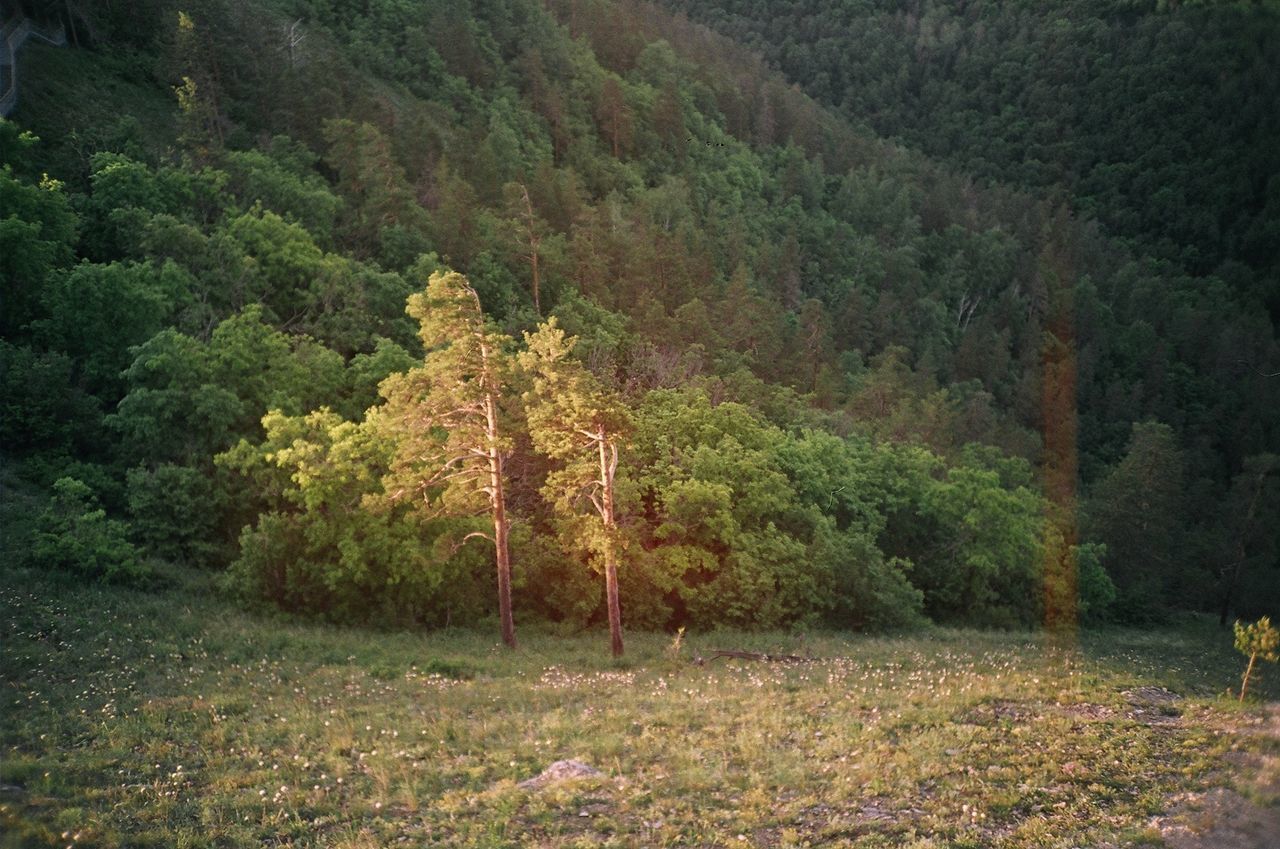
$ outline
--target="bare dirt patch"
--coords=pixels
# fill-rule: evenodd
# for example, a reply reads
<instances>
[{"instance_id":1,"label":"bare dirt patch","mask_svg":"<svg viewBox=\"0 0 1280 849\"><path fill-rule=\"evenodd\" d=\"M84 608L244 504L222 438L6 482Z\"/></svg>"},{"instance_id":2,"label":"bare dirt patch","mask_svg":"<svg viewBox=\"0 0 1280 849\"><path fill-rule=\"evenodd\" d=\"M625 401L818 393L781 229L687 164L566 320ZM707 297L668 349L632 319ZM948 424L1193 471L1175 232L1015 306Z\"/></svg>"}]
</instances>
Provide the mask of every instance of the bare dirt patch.
<instances>
[{"instance_id":1,"label":"bare dirt patch","mask_svg":"<svg viewBox=\"0 0 1280 849\"><path fill-rule=\"evenodd\" d=\"M1205 792L1179 794L1171 798L1169 811L1151 820L1151 826L1158 831L1170 849L1271 849L1280 844L1280 757L1250 746L1248 750L1236 749L1225 754L1226 768L1222 774L1223 783L1234 783L1236 787L1218 787ZM1280 702L1267 705L1261 716L1235 718L1222 724L1220 731L1241 738L1264 737L1264 747L1280 753Z\"/></svg>"},{"instance_id":2,"label":"bare dirt patch","mask_svg":"<svg viewBox=\"0 0 1280 849\"><path fill-rule=\"evenodd\" d=\"M1115 710L1105 705L1093 703L1075 703L1062 705L1057 708L1058 712L1071 718L1092 721L1099 721L1108 719L1115 715Z\"/></svg>"},{"instance_id":3,"label":"bare dirt patch","mask_svg":"<svg viewBox=\"0 0 1280 849\"><path fill-rule=\"evenodd\" d=\"M1177 704L1183 697L1164 688L1147 686L1127 690L1122 693L1131 706L1128 716L1134 720L1150 726L1175 726L1179 724L1182 711Z\"/></svg>"},{"instance_id":4,"label":"bare dirt patch","mask_svg":"<svg viewBox=\"0 0 1280 849\"><path fill-rule=\"evenodd\" d=\"M1280 838L1280 811L1273 807L1261 808L1233 789L1217 788L1204 793L1176 796L1174 806L1168 814L1155 818L1152 822L1170 849L1272 849Z\"/></svg>"}]
</instances>

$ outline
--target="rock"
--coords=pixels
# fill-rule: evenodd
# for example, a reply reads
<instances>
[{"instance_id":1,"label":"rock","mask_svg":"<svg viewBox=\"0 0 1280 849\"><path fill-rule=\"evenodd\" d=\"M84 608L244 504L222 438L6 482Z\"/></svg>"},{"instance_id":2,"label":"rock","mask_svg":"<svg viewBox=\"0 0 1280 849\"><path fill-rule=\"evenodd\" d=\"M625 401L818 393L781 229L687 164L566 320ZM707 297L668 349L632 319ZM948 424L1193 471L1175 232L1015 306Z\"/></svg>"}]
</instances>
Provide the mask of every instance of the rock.
<instances>
[{"instance_id":1,"label":"rock","mask_svg":"<svg viewBox=\"0 0 1280 849\"><path fill-rule=\"evenodd\" d=\"M1162 687L1145 686L1121 692L1131 705L1145 706L1168 705L1180 700L1181 696Z\"/></svg>"},{"instance_id":2,"label":"rock","mask_svg":"<svg viewBox=\"0 0 1280 849\"><path fill-rule=\"evenodd\" d=\"M584 763L574 760L561 760L553 763L544 770L539 775L519 783L518 786L525 789L538 789L548 784L562 781L582 778L603 777L602 772Z\"/></svg>"}]
</instances>

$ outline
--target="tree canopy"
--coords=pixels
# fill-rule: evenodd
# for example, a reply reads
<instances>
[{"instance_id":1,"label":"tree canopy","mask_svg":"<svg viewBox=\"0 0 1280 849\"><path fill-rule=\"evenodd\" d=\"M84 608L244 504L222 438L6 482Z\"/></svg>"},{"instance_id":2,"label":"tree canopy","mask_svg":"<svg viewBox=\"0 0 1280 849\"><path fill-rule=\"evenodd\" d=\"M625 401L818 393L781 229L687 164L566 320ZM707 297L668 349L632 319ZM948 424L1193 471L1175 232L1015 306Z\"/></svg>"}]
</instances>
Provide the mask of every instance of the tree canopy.
<instances>
[{"instance_id":1,"label":"tree canopy","mask_svg":"<svg viewBox=\"0 0 1280 849\"><path fill-rule=\"evenodd\" d=\"M76 6L60 13L82 38L62 50L31 45L21 60L41 63L11 121L0 121L0 430L5 458L52 499L33 556L46 567L145 583L147 557L221 570L225 587L293 611L340 620L454 624L495 618L508 643L522 617L578 625L650 628L795 625L884 628L936 621L1022 628L1061 613L1150 621L1177 607L1262 615L1280 602L1274 534L1280 426L1274 236L1274 109L1275 10L1265 4L907 4L684 4L697 22L650 4L609 0L237 3L148 0L135 27L119 9ZM51 543L59 533L85 541L74 550Z\"/></svg>"}]
</instances>

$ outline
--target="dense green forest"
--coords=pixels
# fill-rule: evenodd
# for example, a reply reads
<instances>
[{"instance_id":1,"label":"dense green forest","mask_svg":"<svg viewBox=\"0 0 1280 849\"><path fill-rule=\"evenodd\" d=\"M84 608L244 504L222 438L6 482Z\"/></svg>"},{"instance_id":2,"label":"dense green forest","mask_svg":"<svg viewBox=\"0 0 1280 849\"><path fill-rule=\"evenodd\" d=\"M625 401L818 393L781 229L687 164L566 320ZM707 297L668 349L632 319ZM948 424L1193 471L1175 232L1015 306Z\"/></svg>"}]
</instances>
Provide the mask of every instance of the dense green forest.
<instances>
[{"instance_id":1,"label":"dense green forest","mask_svg":"<svg viewBox=\"0 0 1280 849\"><path fill-rule=\"evenodd\" d=\"M1023 79L925 84L936 62L976 75L1043 49L1039 12L865 13L888 33L927 32L937 41L882 57L841 39L872 38L892 54L898 43L811 9L813 40L774 3L724 20L818 98L814 100L734 42L652 5L596 0L270 0L136 0L59 9L69 46L23 48L20 106L0 127L0 251L3 462L49 500L28 525L6 532L6 558L108 581L154 582L160 560L220 570L222 587L252 602L344 622L447 624L549 620L572 630L620 616L628 627L896 627L926 621L1017 627L1070 617L1151 621L1176 608L1255 614L1280 607L1280 388L1275 293L1277 186L1275 152L1255 142L1278 119L1266 109L1224 121L1156 103L1163 146L1116 180L1113 146L1133 144L1126 88L1103 102L1081 77L1041 92L1034 62ZM1216 112L1271 96L1276 22L1266 7L1233 8L1208 42L1245 65L1221 71L1235 94L1198 100ZM1203 75L1218 54L1203 43L1189 56L1167 32L1185 13L1129 5L1118 22L1148 39L1104 59L1173 87L1163 68ZM1086 131L1030 162L1022 137L1056 132L1038 117L1066 88ZM1064 63L1097 35L1094 16L1060 13ZM1013 96L998 81L1037 90L1024 115L981 111ZM1135 187L1172 186L1174 216ZM1222 45L1256 32L1257 54ZM976 45L956 60L939 45Z\"/></svg>"},{"instance_id":2,"label":"dense green forest","mask_svg":"<svg viewBox=\"0 0 1280 849\"><path fill-rule=\"evenodd\" d=\"M854 122L953 164L959 170L1069 199L1074 210L1094 218L1144 252L1176 261L1193 274L1220 274L1230 285L1266 302L1273 320L1280 318L1278 241L1280 237L1280 62L1280 6L1272 2L1183 2L1080 0L1053 4L975 0L834 3L817 0L716 0L670 0L666 4L751 47L816 98Z\"/></svg>"}]
</instances>

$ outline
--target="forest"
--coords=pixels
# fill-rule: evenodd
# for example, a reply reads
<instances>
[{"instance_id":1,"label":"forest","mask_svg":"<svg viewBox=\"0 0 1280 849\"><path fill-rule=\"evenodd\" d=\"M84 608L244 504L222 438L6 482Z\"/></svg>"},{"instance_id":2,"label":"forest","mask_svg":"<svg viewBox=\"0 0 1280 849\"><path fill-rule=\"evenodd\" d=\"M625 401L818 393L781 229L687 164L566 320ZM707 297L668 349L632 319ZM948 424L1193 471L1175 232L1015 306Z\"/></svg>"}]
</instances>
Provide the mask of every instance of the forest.
<instances>
[{"instance_id":1,"label":"forest","mask_svg":"<svg viewBox=\"0 0 1280 849\"><path fill-rule=\"evenodd\" d=\"M236 603L334 623L427 628L482 626L515 645L520 625L543 622L566 633L610 623L615 654L622 630L827 628L876 632L935 623L996 628L1159 623L1183 610L1252 618L1280 610L1280 250L1278 15L1274 3L670 2L535 0L122 0L109 4L12 4L43 26L64 27L66 46L28 42L19 56L20 101L0 127L0 431L6 490L32 493L39 507L6 527L5 560L72 580L162 588L171 564L204 571Z\"/></svg>"}]
</instances>

